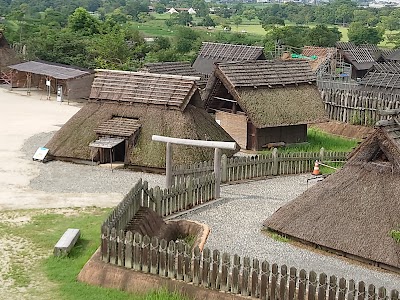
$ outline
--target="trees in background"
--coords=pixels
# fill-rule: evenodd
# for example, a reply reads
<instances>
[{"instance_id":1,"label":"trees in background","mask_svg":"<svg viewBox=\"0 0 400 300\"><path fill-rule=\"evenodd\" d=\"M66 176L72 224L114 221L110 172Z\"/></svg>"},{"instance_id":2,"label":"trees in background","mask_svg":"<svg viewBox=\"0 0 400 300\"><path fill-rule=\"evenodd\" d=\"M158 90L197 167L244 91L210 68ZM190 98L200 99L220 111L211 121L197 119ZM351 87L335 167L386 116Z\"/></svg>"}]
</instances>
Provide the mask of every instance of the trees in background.
<instances>
[{"instance_id":1,"label":"trees in background","mask_svg":"<svg viewBox=\"0 0 400 300\"><path fill-rule=\"evenodd\" d=\"M357 45L362 44L372 44L376 45L377 44L383 40L383 35L384 31L381 29L373 27L367 26L361 22L355 22L351 23L348 31L348 35L349 41L353 42Z\"/></svg>"}]
</instances>

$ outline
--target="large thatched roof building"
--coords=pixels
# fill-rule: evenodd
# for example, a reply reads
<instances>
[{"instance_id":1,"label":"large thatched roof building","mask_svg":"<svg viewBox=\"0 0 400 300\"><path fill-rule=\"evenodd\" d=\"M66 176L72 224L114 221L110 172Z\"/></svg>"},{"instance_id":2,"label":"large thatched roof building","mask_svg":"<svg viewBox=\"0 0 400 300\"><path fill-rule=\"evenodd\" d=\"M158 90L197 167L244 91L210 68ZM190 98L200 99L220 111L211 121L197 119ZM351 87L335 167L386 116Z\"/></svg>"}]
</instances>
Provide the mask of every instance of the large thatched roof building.
<instances>
[{"instance_id":1,"label":"large thatched roof building","mask_svg":"<svg viewBox=\"0 0 400 300\"><path fill-rule=\"evenodd\" d=\"M204 140L233 141L231 137L226 133L204 109L195 81L198 77L188 77L137 72L129 72L100 70L96 74L92 87L89 102L59 130L46 146L50 151L50 155L59 159L80 160L93 160L102 163L113 161L122 161L128 165L156 168L165 168L165 144L151 141L152 134L181 138ZM181 146L175 146L173 153L173 163L186 163L207 160L213 157L213 150L209 149Z\"/></svg>"},{"instance_id":2,"label":"large thatched roof building","mask_svg":"<svg viewBox=\"0 0 400 300\"><path fill-rule=\"evenodd\" d=\"M258 60L265 60L265 56L263 51L263 47L242 45L230 44L217 43L207 42L203 42L193 66L198 72L208 75L212 73L214 68L214 63L219 62L231 62L235 61Z\"/></svg>"},{"instance_id":3,"label":"large thatched roof building","mask_svg":"<svg viewBox=\"0 0 400 300\"><path fill-rule=\"evenodd\" d=\"M306 61L302 60L274 61L257 60L231 63L217 63L213 74L208 81L204 94L206 108L211 112L215 113L215 117L221 125L236 141L242 148L260 150L269 143L283 142L288 143L304 142L307 138L307 123L320 122L325 120L325 113L320 94L315 84L316 76Z\"/></svg>"},{"instance_id":4,"label":"large thatched roof building","mask_svg":"<svg viewBox=\"0 0 400 300\"><path fill-rule=\"evenodd\" d=\"M400 245L390 235L391 230L400 230L400 121L398 117L388 121L380 121L380 126L351 153L348 161L343 168L309 189L297 198L279 209L265 221L264 226L288 236L332 250L340 254L374 263L382 267L400 271Z\"/></svg>"}]
</instances>

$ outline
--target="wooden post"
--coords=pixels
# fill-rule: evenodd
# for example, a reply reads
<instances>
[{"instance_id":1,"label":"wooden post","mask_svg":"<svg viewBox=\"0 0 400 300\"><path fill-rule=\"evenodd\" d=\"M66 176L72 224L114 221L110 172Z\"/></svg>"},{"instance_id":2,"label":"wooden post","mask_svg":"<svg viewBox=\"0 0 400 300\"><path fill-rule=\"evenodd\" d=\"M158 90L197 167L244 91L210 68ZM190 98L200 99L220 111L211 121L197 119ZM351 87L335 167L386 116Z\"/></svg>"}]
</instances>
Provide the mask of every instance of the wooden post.
<instances>
[{"instance_id":1,"label":"wooden post","mask_svg":"<svg viewBox=\"0 0 400 300\"><path fill-rule=\"evenodd\" d=\"M226 183L227 181L227 157L224 153L221 158L221 166L222 170L221 175L221 182L222 182Z\"/></svg>"},{"instance_id":2,"label":"wooden post","mask_svg":"<svg viewBox=\"0 0 400 300\"><path fill-rule=\"evenodd\" d=\"M272 152L273 165L272 166L272 175L278 175L278 155L277 151L278 152L277 148L274 148Z\"/></svg>"},{"instance_id":3,"label":"wooden post","mask_svg":"<svg viewBox=\"0 0 400 300\"><path fill-rule=\"evenodd\" d=\"M323 146L320 150L319 155L319 161L322 162L324 161L325 148L324 150Z\"/></svg>"},{"instance_id":4,"label":"wooden post","mask_svg":"<svg viewBox=\"0 0 400 300\"><path fill-rule=\"evenodd\" d=\"M171 143L167 142L166 145L166 188L170 188L172 185L172 150Z\"/></svg>"},{"instance_id":5,"label":"wooden post","mask_svg":"<svg viewBox=\"0 0 400 300\"><path fill-rule=\"evenodd\" d=\"M215 196L217 199L220 198L220 193L221 175L221 149L219 148L215 148L214 157L214 164L215 182Z\"/></svg>"}]
</instances>

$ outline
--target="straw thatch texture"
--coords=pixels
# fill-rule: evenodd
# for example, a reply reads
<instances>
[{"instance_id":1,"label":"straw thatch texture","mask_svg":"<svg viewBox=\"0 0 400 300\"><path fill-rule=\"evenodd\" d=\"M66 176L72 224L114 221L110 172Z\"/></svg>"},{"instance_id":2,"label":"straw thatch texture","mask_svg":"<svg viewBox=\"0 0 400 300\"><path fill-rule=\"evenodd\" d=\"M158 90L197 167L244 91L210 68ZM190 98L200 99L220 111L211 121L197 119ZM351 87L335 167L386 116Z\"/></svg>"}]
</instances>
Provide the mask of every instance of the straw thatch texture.
<instances>
[{"instance_id":1,"label":"straw thatch texture","mask_svg":"<svg viewBox=\"0 0 400 300\"><path fill-rule=\"evenodd\" d=\"M125 137L129 137L134 134L138 130L139 130L141 126L138 120L129 118L119 117L113 117L113 118L102 123L95 129L95 132L100 135L105 135Z\"/></svg>"},{"instance_id":2,"label":"straw thatch texture","mask_svg":"<svg viewBox=\"0 0 400 300\"><path fill-rule=\"evenodd\" d=\"M284 234L318 245L346 253L372 261L400 268L400 245L388 234L391 230L400 228L400 166L398 162L400 155L398 145L388 136L388 132L384 129L378 129L355 150L348 162L343 168L320 183L310 188L299 197L282 207L264 222L264 226Z\"/></svg>"},{"instance_id":3,"label":"straw thatch texture","mask_svg":"<svg viewBox=\"0 0 400 300\"><path fill-rule=\"evenodd\" d=\"M301 54L308 57L314 56L318 57L315 59L311 59L307 60L313 71L317 71L319 67L325 63L327 59L332 59L336 54L336 48L328 47L327 47L305 46L304 47Z\"/></svg>"},{"instance_id":4,"label":"straw thatch texture","mask_svg":"<svg viewBox=\"0 0 400 300\"><path fill-rule=\"evenodd\" d=\"M98 70L96 74L92 87L90 97L92 99L102 100L121 101L133 103L142 103L146 104L167 106L174 109L184 110L192 97L198 90L195 83L196 77L189 77L161 74L156 74L141 72L131 72L104 70Z\"/></svg>"},{"instance_id":5,"label":"straw thatch texture","mask_svg":"<svg viewBox=\"0 0 400 300\"><path fill-rule=\"evenodd\" d=\"M229 62L234 61L257 60L264 60L265 56L263 51L263 47L251 46L243 45L227 44L207 42L203 42L202 46L196 59L192 66L198 71L203 74L211 74L213 70L215 62Z\"/></svg>"},{"instance_id":6,"label":"straw thatch texture","mask_svg":"<svg viewBox=\"0 0 400 300\"><path fill-rule=\"evenodd\" d=\"M5 37L2 31L0 31L0 71L7 69L7 65L8 66L19 61L15 52L10 46Z\"/></svg>"},{"instance_id":7,"label":"straw thatch texture","mask_svg":"<svg viewBox=\"0 0 400 300\"><path fill-rule=\"evenodd\" d=\"M176 110L171 110L161 106L140 104L96 103L88 103L65 124L45 146L50 149L50 154L56 157L74 158L86 160L91 160L91 151L88 144L96 139L95 129L101 124L115 116L120 116L137 119L141 126L141 130L136 144L129 154L129 163L133 165L161 168L165 168L165 144L151 141L152 134L181 138L226 141L234 140L226 133L204 109L189 104L183 112ZM173 161L178 164L191 163L211 159L213 155L213 149L179 146L173 146Z\"/></svg>"}]
</instances>

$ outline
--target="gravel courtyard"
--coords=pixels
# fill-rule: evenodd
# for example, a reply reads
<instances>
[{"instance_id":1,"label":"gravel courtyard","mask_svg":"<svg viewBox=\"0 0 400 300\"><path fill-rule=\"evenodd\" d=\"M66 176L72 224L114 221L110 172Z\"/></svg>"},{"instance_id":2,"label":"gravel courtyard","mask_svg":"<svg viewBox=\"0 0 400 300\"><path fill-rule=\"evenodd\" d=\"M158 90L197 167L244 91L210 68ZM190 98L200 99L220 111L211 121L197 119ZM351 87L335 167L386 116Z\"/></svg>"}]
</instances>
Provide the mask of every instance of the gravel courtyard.
<instances>
[{"instance_id":1,"label":"gravel courtyard","mask_svg":"<svg viewBox=\"0 0 400 300\"><path fill-rule=\"evenodd\" d=\"M164 185L164 176L152 174L136 173L123 170L115 170L111 172L109 168L78 165L60 162L51 162L44 164L32 161L31 157L37 148L44 145L54 132L78 110L80 106L61 104L54 101L46 101L9 92L0 88L0 108L2 112L0 131L0 192L0 210L36 208L51 208L93 206L112 207L120 201L125 193L132 187L139 178L149 181L149 186ZM246 256L275 263L287 265L345 278L385 287L389 289L400 289L400 276L318 251L309 251L305 248L288 243L275 241L262 232L262 222L277 209L306 190L308 175L286 176L222 187L222 200L180 217L206 223L212 228L206 246L212 249L216 248L224 252Z\"/></svg>"}]
</instances>

